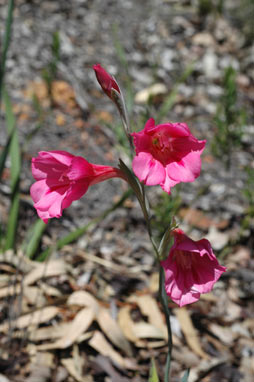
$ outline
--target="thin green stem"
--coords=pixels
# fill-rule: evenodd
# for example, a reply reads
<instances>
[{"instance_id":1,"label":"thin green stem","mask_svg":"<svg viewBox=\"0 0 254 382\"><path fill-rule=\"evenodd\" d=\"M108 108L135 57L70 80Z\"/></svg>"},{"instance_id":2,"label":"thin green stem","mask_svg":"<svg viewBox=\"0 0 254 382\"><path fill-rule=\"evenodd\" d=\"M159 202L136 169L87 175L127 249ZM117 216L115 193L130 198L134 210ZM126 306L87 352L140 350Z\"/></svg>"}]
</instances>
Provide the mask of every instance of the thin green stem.
<instances>
[{"instance_id":1,"label":"thin green stem","mask_svg":"<svg viewBox=\"0 0 254 382\"><path fill-rule=\"evenodd\" d=\"M160 301L162 305L166 320L166 323L168 335L168 350L165 369L164 378L164 382L169 382L170 380L169 376L170 370L171 359L172 347L172 334L170 320L170 311L168 305L168 298L165 289L164 280L165 282L165 276L163 267L160 264L159 275L159 295Z\"/></svg>"}]
</instances>

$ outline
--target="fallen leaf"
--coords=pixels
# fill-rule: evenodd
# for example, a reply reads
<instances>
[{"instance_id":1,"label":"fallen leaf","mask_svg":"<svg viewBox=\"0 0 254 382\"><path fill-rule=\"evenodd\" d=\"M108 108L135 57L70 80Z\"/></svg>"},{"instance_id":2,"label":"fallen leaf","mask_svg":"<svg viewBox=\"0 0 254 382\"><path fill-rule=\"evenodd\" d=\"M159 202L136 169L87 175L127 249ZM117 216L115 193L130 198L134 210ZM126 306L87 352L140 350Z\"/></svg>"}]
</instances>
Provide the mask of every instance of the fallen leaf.
<instances>
[{"instance_id":1,"label":"fallen leaf","mask_svg":"<svg viewBox=\"0 0 254 382\"><path fill-rule=\"evenodd\" d=\"M197 332L194 327L191 320L188 310L183 307L178 309L178 308L174 309L174 313L179 321L180 325L185 337L186 341L189 346L196 354L205 359L209 358L207 354L202 350Z\"/></svg>"},{"instance_id":2,"label":"fallen leaf","mask_svg":"<svg viewBox=\"0 0 254 382\"><path fill-rule=\"evenodd\" d=\"M11 323L12 327L15 326L15 328L20 329L25 328L28 326L34 325L38 325L49 321L56 316L59 312L59 308L53 306L49 306L19 317L18 319L12 322ZM10 323L9 321L0 325L0 332L5 332L9 329Z\"/></svg>"},{"instance_id":3,"label":"fallen leaf","mask_svg":"<svg viewBox=\"0 0 254 382\"><path fill-rule=\"evenodd\" d=\"M131 369L135 369L136 366L134 362L128 359L123 358L120 354L116 352L106 339L101 332L97 331L96 330L93 336L89 342L89 345L97 351L102 355L105 356L110 357L114 363L121 367Z\"/></svg>"},{"instance_id":4,"label":"fallen leaf","mask_svg":"<svg viewBox=\"0 0 254 382\"><path fill-rule=\"evenodd\" d=\"M112 318L108 310L103 308L101 308L98 315L97 320L98 323L101 328L105 334L111 341L111 342L129 356L132 356L132 350L130 345L126 338L125 338L121 329L117 322Z\"/></svg>"},{"instance_id":5,"label":"fallen leaf","mask_svg":"<svg viewBox=\"0 0 254 382\"><path fill-rule=\"evenodd\" d=\"M46 278L54 276L58 276L66 273L67 271L67 265L64 261L60 260L54 260L44 263L38 263L38 264L35 269L34 269L27 274L24 279L23 282L24 285L30 285L34 283L36 281L41 279L42 278Z\"/></svg>"},{"instance_id":6,"label":"fallen leaf","mask_svg":"<svg viewBox=\"0 0 254 382\"><path fill-rule=\"evenodd\" d=\"M66 359L61 359L61 361L62 365L66 368L68 372L76 381L81 382L93 382L93 380L91 376L82 376L79 369L76 364L75 360L73 358L70 358Z\"/></svg>"},{"instance_id":7,"label":"fallen leaf","mask_svg":"<svg viewBox=\"0 0 254 382\"><path fill-rule=\"evenodd\" d=\"M70 346L77 341L82 334L88 329L92 322L94 318L94 312L92 308L84 308L77 313L75 317L70 323L66 329L66 331L62 333L62 336L56 342L52 343L39 345L37 348L41 350L58 349L64 349Z\"/></svg>"},{"instance_id":8,"label":"fallen leaf","mask_svg":"<svg viewBox=\"0 0 254 382\"><path fill-rule=\"evenodd\" d=\"M100 308L98 303L96 299L89 293L85 291L75 291L75 292L71 294L67 301L67 305L74 305L90 307L95 312L93 313L97 316Z\"/></svg>"},{"instance_id":9,"label":"fallen leaf","mask_svg":"<svg viewBox=\"0 0 254 382\"><path fill-rule=\"evenodd\" d=\"M36 329L38 330L34 330L29 333L29 339L34 342L38 341L49 340L53 340L62 336L67 330L69 326L69 323L58 323L57 325L39 328Z\"/></svg>"},{"instance_id":10,"label":"fallen leaf","mask_svg":"<svg viewBox=\"0 0 254 382\"><path fill-rule=\"evenodd\" d=\"M150 324L143 321L144 322L141 322L133 323L132 328L134 335L139 339L147 338L164 339L165 337L165 333L164 333L158 328L153 325Z\"/></svg>"},{"instance_id":11,"label":"fallen leaf","mask_svg":"<svg viewBox=\"0 0 254 382\"><path fill-rule=\"evenodd\" d=\"M162 315L159 309L156 301L152 296L148 295L144 295L142 296L131 296L130 301L135 302L136 302L140 309L143 315L148 317L148 320L150 324L159 329L166 341L168 337L166 325L163 320Z\"/></svg>"}]
</instances>

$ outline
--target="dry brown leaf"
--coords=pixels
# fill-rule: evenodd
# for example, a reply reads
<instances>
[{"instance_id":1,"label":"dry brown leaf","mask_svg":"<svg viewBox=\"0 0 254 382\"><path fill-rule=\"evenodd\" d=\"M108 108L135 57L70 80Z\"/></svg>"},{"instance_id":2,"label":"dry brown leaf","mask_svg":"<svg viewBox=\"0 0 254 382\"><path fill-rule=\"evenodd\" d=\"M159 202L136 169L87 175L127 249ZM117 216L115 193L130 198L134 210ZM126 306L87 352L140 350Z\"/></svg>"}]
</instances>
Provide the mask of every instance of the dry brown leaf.
<instances>
[{"instance_id":1,"label":"dry brown leaf","mask_svg":"<svg viewBox=\"0 0 254 382\"><path fill-rule=\"evenodd\" d=\"M82 334L88 329L92 322L94 318L94 312L92 308L84 308L77 313L74 319L70 323L66 331L62 333L62 337L57 340L56 342L48 344L43 344L36 347L41 350L57 349L58 348L62 349L66 348L70 346L77 341Z\"/></svg>"},{"instance_id":2,"label":"dry brown leaf","mask_svg":"<svg viewBox=\"0 0 254 382\"><path fill-rule=\"evenodd\" d=\"M132 329L134 334L138 339L149 338L161 339L165 339L165 334L158 328L153 325L150 324L143 321L135 323L132 324Z\"/></svg>"},{"instance_id":3,"label":"dry brown leaf","mask_svg":"<svg viewBox=\"0 0 254 382\"><path fill-rule=\"evenodd\" d=\"M174 309L174 313L176 316L180 324L182 330L184 334L186 341L189 346L196 354L205 359L209 358L207 354L202 350L198 336L197 332L194 327L191 320L188 310L183 307L181 308Z\"/></svg>"},{"instance_id":4,"label":"dry brown leaf","mask_svg":"<svg viewBox=\"0 0 254 382\"><path fill-rule=\"evenodd\" d=\"M222 357L219 359L215 358L211 359L203 359L196 368L191 368L188 380L188 382L199 382L201 379L201 375L208 373L208 372L217 366L222 364L228 361L228 357Z\"/></svg>"},{"instance_id":5,"label":"dry brown leaf","mask_svg":"<svg viewBox=\"0 0 254 382\"><path fill-rule=\"evenodd\" d=\"M0 298L4 298L5 297L14 295L19 294L20 294L21 290L22 289L20 284L15 284L17 285L11 285L7 287L4 287L0 289Z\"/></svg>"},{"instance_id":6,"label":"dry brown leaf","mask_svg":"<svg viewBox=\"0 0 254 382\"><path fill-rule=\"evenodd\" d=\"M69 327L69 323L61 323L56 325L47 327L39 328L38 329L34 331L34 330L29 333L29 338L32 342L33 341L52 340L60 337L65 333Z\"/></svg>"},{"instance_id":7,"label":"dry brown leaf","mask_svg":"<svg viewBox=\"0 0 254 382\"><path fill-rule=\"evenodd\" d=\"M156 293L158 292L159 284L159 273L157 272L153 273L152 273L150 277L149 283L150 285L149 284L149 288L151 292L152 293Z\"/></svg>"},{"instance_id":8,"label":"dry brown leaf","mask_svg":"<svg viewBox=\"0 0 254 382\"><path fill-rule=\"evenodd\" d=\"M93 382L93 380L91 376L82 376L80 371L74 359L73 358L69 358L67 359L61 359L61 361L62 365L66 368L68 372L76 381L81 382Z\"/></svg>"},{"instance_id":9,"label":"dry brown leaf","mask_svg":"<svg viewBox=\"0 0 254 382\"><path fill-rule=\"evenodd\" d=\"M155 299L152 296L148 295L145 295L141 296L132 296L130 300L130 301L135 302L136 302L140 309L143 315L147 316L148 318L149 323L160 330L163 335L163 337L166 341L168 337L167 330L167 329Z\"/></svg>"},{"instance_id":10,"label":"dry brown leaf","mask_svg":"<svg viewBox=\"0 0 254 382\"><path fill-rule=\"evenodd\" d=\"M20 317L12 323L12 327L14 324L17 329L21 329L27 327L27 326L38 325L49 321L56 316L59 312L59 308L53 306L49 306L30 313L24 315ZM6 322L1 325L0 326L0 332L4 332L8 330L9 326L9 322Z\"/></svg>"},{"instance_id":11,"label":"dry brown leaf","mask_svg":"<svg viewBox=\"0 0 254 382\"><path fill-rule=\"evenodd\" d=\"M180 345L182 346L179 347L178 345L176 348L175 343L172 350L172 355L173 359L180 363L180 364L185 365L186 368L192 368L198 366L200 362L200 358L193 352L191 352L187 346Z\"/></svg>"},{"instance_id":12,"label":"dry brown leaf","mask_svg":"<svg viewBox=\"0 0 254 382\"><path fill-rule=\"evenodd\" d=\"M75 291L75 292L71 294L67 301L67 305L74 305L90 307L94 312L95 315L98 315L100 307L96 299L89 293L85 291Z\"/></svg>"},{"instance_id":13,"label":"dry brown leaf","mask_svg":"<svg viewBox=\"0 0 254 382\"><path fill-rule=\"evenodd\" d=\"M125 306L121 308L118 313L118 321L119 325L127 339L135 343L136 342L138 341L138 338L135 334L133 328L133 322L130 313L131 312L131 308L129 306Z\"/></svg>"},{"instance_id":14,"label":"dry brown leaf","mask_svg":"<svg viewBox=\"0 0 254 382\"><path fill-rule=\"evenodd\" d=\"M124 358L118 353L116 352L106 339L101 332L97 331L95 331L94 335L89 342L89 345L101 354L110 358L115 363L119 366L125 368L131 369L135 369L136 365L130 359Z\"/></svg>"},{"instance_id":15,"label":"dry brown leaf","mask_svg":"<svg viewBox=\"0 0 254 382\"><path fill-rule=\"evenodd\" d=\"M44 296L43 297L43 292L39 287L33 286L25 286L23 289L23 294L29 304L36 307L42 307L46 305L46 300Z\"/></svg>"},{"instance_id":16,"label":"dry brown leaf","mask_svg":"<svg viewBox=\"0 0 254 382\"><path fill-rule=\"evenodd\" d=\"M98 323L101 328L105 334L112 342L112 343L120 349L129 356L132 356L132 350L130 345L126 338L125 338L121 329L117 322L112 318L108 310L103 308L101 308L98 315L97 320Z\"/></svg>"},{"instance_id":17,"label":"dry brown leaf","mask_svg":"<svg viewBox=\"0 0 254 382\"><path fill-rule=\"evenodd\" d=\"M53 276L58 276L66 273L67 269L67 265L64 261L60 260L53 260L46 263L38 263L37 267L28 273L25 277L23 283L25 285L30 285L34 283L36 281L42 278L52 277Z\"/></svg>"},{"instance_id":18,"label":"dry brown leaf","mask_svg":"<svg viewBox=\"0 0 254 382\"><path fill-rule=\"evenodd\" d=\"M217 338L219 338L221 342L229 346L231 346L236 336L236 333L233 332L231 328L227 327L223 327L218 325L214 323L210 323L209 325L209 329L213 335L214 334Z\"/></svg>"}]
</instances>

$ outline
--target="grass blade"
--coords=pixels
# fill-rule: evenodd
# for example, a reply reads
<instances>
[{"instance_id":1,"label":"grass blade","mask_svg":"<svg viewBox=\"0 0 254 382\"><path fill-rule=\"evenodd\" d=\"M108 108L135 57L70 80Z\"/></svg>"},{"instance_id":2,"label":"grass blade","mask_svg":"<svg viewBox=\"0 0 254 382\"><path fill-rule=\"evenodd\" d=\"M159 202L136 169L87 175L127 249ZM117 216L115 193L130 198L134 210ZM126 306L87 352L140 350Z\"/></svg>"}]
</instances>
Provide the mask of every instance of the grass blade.
<instances>
[{"instance_id":1,"label":"grass blade","mask_svg":"<svg viewBox=\"0 0 254 382\"><path fill-rule=\"evenodd\" d=\"M8 10L6 23L5 30L3 45L1 61L0 66L0 100L2 96L2 94L3 82L5 73L6 63L7 53L9 48L11 37L11 31L13 16L14 4L14 0L9 0L8 6Z\"/></svg>"},{"instance_id":2,"label":"grass blade","mask_svg":"<svg viewBox=\"0 0 254 382\"><path fill-rule=\"evenodd\" d=\"M41 239L42 236L47 226L41 219L37 219L36 223L29 229L25 239L22 245L22 247L27 257L31 259L35 255L40 243Z\"/></svg>"},{"instance_id":3,"label":"grass blade","mask_svg":"<svg viewBox=\"0 0 254 382\"><path fill-rule=\"evenodd\" d=\"M19 208L19 181L21 166L21 157L19 144L17 131L15 127L16 125L15 117L13 113L10 99L6 90L2 87L3 93L2 93L5 106L6 124L7 130L12 136L9 148L9 152L11 159L11 205L7 227L6 235L5 250L9 249L14 247L16 232L18 216Z\"/></svg>"},{"instance_id":4,"label":"grass blade","mask_svg":"<svg viewBox=\"0 0 254 382\"><path fill-rule=\"evenodd\" d=\"M0 155L0 179L1 179L3 171L5 167L5 163L8 155L11 142L13 135L14 129L7 139L7 141Z\"/></svg>"}]
</instances>

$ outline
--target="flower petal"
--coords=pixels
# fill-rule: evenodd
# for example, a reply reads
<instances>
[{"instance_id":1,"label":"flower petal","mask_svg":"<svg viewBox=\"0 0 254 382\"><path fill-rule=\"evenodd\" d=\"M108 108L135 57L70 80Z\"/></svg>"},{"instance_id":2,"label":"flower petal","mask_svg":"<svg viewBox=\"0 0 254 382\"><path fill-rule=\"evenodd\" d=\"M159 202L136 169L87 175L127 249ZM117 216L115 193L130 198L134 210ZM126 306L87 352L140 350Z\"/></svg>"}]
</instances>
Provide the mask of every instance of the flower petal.
<instances>
[{"instance_id":1,"label":"flower petal","mask_svg":"<svg viewBox=\"0 0 254 382\"><path fill-rule=\"evenodd\" d=\"M170 178L176 181L183 182L191 182L195 180L200 174L201 168L201 161L200 154L199 152L195 152L193 151L186 155L183 159L178 162L173 162L167 165L166 168L167 173Z\"/></svg>"},{"instance_id":2,"label":"flower petal","mask_svg":"<svg viewBox=\"0 0 254 382\"><path fill-rule=\"evenodd\" d=\"M132 165L133 166L133 170L135 174L139 179L140 181L145 183L147 185L155 185L159 184L164 181L165 177L165 170L162 164L158 161L153 158L151 154L143 152L141 152L136 156L134 157Z\"/></svg>"}]
</instances>

